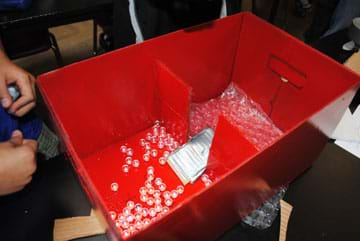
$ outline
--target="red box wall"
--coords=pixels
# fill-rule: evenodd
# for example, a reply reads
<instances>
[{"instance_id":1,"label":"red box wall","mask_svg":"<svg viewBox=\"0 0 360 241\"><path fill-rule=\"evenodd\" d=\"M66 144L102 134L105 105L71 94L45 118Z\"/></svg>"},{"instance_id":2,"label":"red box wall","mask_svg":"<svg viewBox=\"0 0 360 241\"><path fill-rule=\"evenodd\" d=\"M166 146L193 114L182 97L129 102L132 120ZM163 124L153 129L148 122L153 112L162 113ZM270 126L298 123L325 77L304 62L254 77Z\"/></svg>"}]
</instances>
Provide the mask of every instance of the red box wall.
<instances>
[{"instance_id":1,"label":"red box wall","mask_svg":"<svg viewBox=\"0 0 360 241\"><path fill-rule=\"evenodd\" d=\"M46 74L39 77L39 87L52 114L83 184L94 205L102 210L109 223L109 235L114 239L121 239L106 212L104 201L84 162L111 145L118 143L151 126L156 119L164 118L171 123L178 122L179 130L186 132L189 101L200 102L218 96L232 80L263 108L272 120L285 134L274 143L263 151L258 151L245 139L240 131L227 122L226 118L220 118L211 152L210 161L222 162L227 168L211 187L188 197L168 215L130 239L133 240L212 240L258 206L280 186L288 183L310 166L322 149L327 140L326 134L332 131L351 99L352 93L359 84L359 77L320 53L272 26L250 14L240 14L230 17L173 33L81 62ZM336 110L329 115L329 110Z\"/></svg>"}]
</instances>

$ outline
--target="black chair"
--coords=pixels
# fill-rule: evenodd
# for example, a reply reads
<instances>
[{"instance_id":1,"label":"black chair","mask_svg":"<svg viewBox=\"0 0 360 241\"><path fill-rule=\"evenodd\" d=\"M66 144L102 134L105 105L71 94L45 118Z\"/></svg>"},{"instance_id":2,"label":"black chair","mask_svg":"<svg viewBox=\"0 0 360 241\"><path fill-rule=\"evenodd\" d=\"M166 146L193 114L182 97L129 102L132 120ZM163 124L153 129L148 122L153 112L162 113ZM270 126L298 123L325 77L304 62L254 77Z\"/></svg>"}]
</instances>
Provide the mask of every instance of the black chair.
<instances>
[{"instance_id":1,"label":"black chair","mask_svg":"<svg viewBox=\"0 0 360 241\"><path fill-rule=\"evenodd\" d=\"M63 62L62 58L55 36L47 29L33 30L26 30L6 31L1 31L0 35L3 46L5 51L10 59L15 59L28 56L42 52L47 51L51 49L54 53L58 66L63 66Z\"/></svg>"}]
</instances>

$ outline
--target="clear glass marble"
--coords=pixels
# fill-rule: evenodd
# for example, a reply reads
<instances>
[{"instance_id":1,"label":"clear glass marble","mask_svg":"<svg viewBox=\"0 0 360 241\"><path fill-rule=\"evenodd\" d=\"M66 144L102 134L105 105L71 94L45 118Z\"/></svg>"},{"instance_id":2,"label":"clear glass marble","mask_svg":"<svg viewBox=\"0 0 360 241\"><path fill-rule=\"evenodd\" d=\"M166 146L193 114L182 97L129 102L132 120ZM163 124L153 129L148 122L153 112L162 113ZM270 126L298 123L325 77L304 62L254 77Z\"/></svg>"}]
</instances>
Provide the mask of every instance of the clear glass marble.
<instances>
[{"instance_id":1,"label":"clear glass marble","mask_svg":"<svg viewBox=\"0 0 360 241\"><path fill-rule=\"evenodd\" d=\"M124 209L123 207L123 212L121 213L125 216L127 216L131 214L131 210L129 208L125 207Z\"/></svg>"},{"instance_id":2,"label":"clear glass marble","mask_svg":"<svg viewBox=\"0 0 360 241\"><path fill-rule=\"evenodd\" d=\"M145 202L143 203L147 202L148 198L147 195L140 195L140 198L141 202Z\"/></svg>"},{"instance_id":3,"label":"clear glass marble","mask_svg":"<svg viewBox=\"0 0 360 241\"><path fill-rule=\"evenodd\" d=\"M151 223L150 219L146 218L143 220L143 225L146 226L147 226Z\"/></svg>"},{"instance_id":4,"label":"clear glass marble","mask_svg":"<svg viewBox=\"0 0 360 241\"><path fill-rule=\"evenodd\" d=\"M169 207L166 207L166 206L162 208L162 213L166 213L170 211Z\"/></svg>"},{"instance_id":5,"label":"clear glass marble","mask_svg":"<svg viewBox=\"0 0 360 241\"><path fill-rule=\"evenodd\" d=\"M145 150L150 152L151 148L151 144L147 142L146 144L145 142ZM148 152L147 154L149 154Z\"/></svg>"},{"instance_id":6,"label":"clear glass marble","mask_svg":"<svg viewBox=\"0 0 360 241\"><path fill-rule=\"evenodd\" d=\"M135 223L135 227L137 230L141 230L143 227L143 222L141 220L137 220Z\"/></svg>"},{"instance_id":7,"label":"clear glass marble","mask_svg":"<svg viewBox=\"0 0 360 241\"><path fill-rule=\"evenodd\" d=\"M142 211L142 215L143 217L147 217L149 213L149 212L148 208L143 208Z\"/></svg>"},{"instance_id":8,"label":"clear glass marble","mask_svg":"<svg viewBox=\"0 0 360 241\"><path fill-rule=\"evenodd\" d=\"M117 192L119 188L119 184L117 182L113 182L113 184L112 182L110 187L113 192Z\"/></svg>"},{"instance_id":9,"label":"clear glass marble","mask_svg":"<svg viewBox=\"0 0 360 241\"><path fill-rule=\"evenodd\" d=\"M151 217L155 217L157 213L155 209L156 208L150 208L149 211L149 216Z\"/></svg>"},{"instance_id":10,"label":"clear glass marble","mask_svg":"<svg viewBox=\"0 0 360 241\"><path fill-rule=\"evenodd\" d=\"M139 160L136 159L132 161L134 162L132 163L133 167L137 168L141 165L140 164Z\"/></svg>"},{"instance_id":11,"label":"clear glass marble","mask_svg":"<svg viewBox=\"0 0 360 241\"><path fill-rule=\"evenodd\" d=\"M159 160L159 164L161 165L165 165L166 163L166 159L164 157L160 157Z\"/></svg>"},{"instance_id":12,"label":"clear glass marble","mask_svg":"<svg viewBox=\"0 0 360 241\"><path fill-rule=\"evenodd\" d=\"M166 184L165 183L161 183L158 187L161 192L162 190L162 192L166 190Z\"/></svg>"},{"instance_id":13,"label":"clear glass marble","mask_svg":"<svg viewBox=\"0 0 360 241\"><path fill-rule=\"evenodd\" d=\"M126 221L129 223L131 223L135 220L135 216L132 214L131 214L126 217Z\"/></svg>"},{"instance_id":14,"label":"clear glass marble","mask_svg":"<svg viewBox=\"0 0 360 241\"><path fill-rule=\"evenodd\" d=\"M146 162L150 161L150 155L148 154L144 154L143 156L143 160Z\"/></svg>"},{"instance_id":15,"label":"clear glass marble","mask_svg":"<svg viewBox=\"0 0 360 241\"><path fill-rule=\"evenodd\" d=\"M132 148L128 148L126 152L127 155L129 156L133 156L133 149Z\"/></svg>"},{"instance_id":16,"label":"clear glass marble","mask_svg":"<svg viewBox=\"0 0 360 241\"><path fill-rule=\"evenodd\" d=\"M155 191L154 187L149 187L147 190L148 194L153 195Z\"/></svg>"},{"instance_id":17,"label":"clear glass marble","mask_svg":"<svg viewBox=\"0 0 360 241\"><path fill-rule=\"evenodd\" d=\"M146 188L148 189L154 186L152 186L152 181L150 180L146 180L145 183L144 182Z\"/></svg>"},{"instance_id":18,"label":"clear glass marble","mask_svg":"<svg viewBox=\"0 0 360 241\"><path fill-rule=\"evenodd\" d=\"M115 211L109 211L109 214L112 220L115 220L117 215Z\"/></svg>"},{"instance_id":19,"label":"clear glass marble","mask_svg":"<svg viewBox=\"0 0 360 241\"><path fill-rule=\"evenodd\" d=\"M154 180L154 174L147 174L147 180L151 182Z\"/></svg>"},{"instance_id":20,"label":"clear glass marble","mask_svg":"<svg viewBox=\"0 0 360 241\"><path fill-rule=\"evenodd\" d=\"M161 204L162 200L160 197L158 197L154 198L155 205L156 204Z\"/></svg>"},{"instance_id":21,"label":"clear glass marble","mask_svg":"<svg viewBox=\"0 0 360 241\"><path fill-rule=\"evenodd\" d=\"M156 149L152 149L151 151L151 155L152 157L156 157L158 153Z\"/></svg>"},{"instance_id":22,"label":"clear glass marble","mask_svg":"<svg viewBox=\"0 0 360 241\"><path fill-rule=\"evenodd\" d=\"M165 191L163 194L164 199L168 199L171 198L171 193L169 191Z\"/></svg>"},{"instance_id":23,"label":"clear glass marble","mask_svg":"<svg viewBox=\"0 0 360 241\"><path fill-rule=\"evenodd\" d=\"M147 174L151 174L154 175L155 170L153 166L149 166L147 169Z\"/></svg>"},{"instance_id":24,"label":"clear glass marble","mask_svg":"<svg viewBox=\"0 0 360 241\"><path fill-rule=\"evenodd\" d=\"M122 166L122 171L125 173L129 173L130 169L129 165L125 164Z\"/></svg>"},{"instance_id":25,"label":"clear glass marble","mask_svg":"<svg viewBox=\"0 0 360 241\"><path fill-rule=\"evenodd\" d=\"M159 134L159 127L158 126L154 126L153 125L152 130L154 136L158 136Z\"/></svg>"},{"instance_id":26,"label":"clear glass marble","mask_svg":"<svg viewBox=\"0 0 360 241\"><path fill-rule=\"evenodd\" d=\"M145 187L141 187L139 190L140 194L142 195L146 195L147 193L147 188Z\"/></svg>"},{"instance_id":27,"label":"clear glass marble","mask_svg":"<svg viewBox=\"0 0 360 241\"><path fill-rule=\"evenodd\" d=\"M165 202L165 205L169 207L172 206L173 202L174 201L170 198L166 199L165 198L164 204Z\"/></svg>"},{"instance_id":28,"label":"clear glass marble","mask_svg":"<svg viewBox=\"0 0 360 241\"><path fill-rule=\"evenodd\" d=\"M178 192L176 190L172 190L174 191L171 191L171 196L174 200L175 199L178 197Z\"/></svg>"},{"instance_id":29,"label":"clear glass marble","mask_svg":"<svg viewBox=\"0 0 360 241\"><path fill-rule=\"evenodd\" d=\"M184 191L184 186L180 185L178 185L176 189L179 194L182 194Z\"/></svg>"},{"instance_id":30,"label":"clear glass marble","mask_svg":"<svg viewBox=\"0 0 360 241\"><path fill-rule=\"evenodd\" d=\"M119 214L117 218L117 220L122 221L123 221L127 218L122 214Z\"/></svg>"},{"instance_id":31,"label":"clear glass marble","mask_svg":"<svg viewBox=\"0 0 360 241\"><path fill-rule=\"evenodd\" d=\"M150 141L152 137L152 133L148 132L146 135L146 140Z\"/></svg>"},{"instance_id":32,"label":"clear glass marble","mask_svg":"<svg viewBox=\"0 0 360 241\"><path fill-rule=\"evenodd\" d=\"M127 151L127 147L124 145L123 144L120 148L121 153L125 154Z\"/></svg>"},{"instance_id":33,"label":"clear glass marble","mask_svg":"<svg viewBox=\"0 0 360 241\"><path fill-rule=\"evenodd\" d=\"M134 205L136 206L134 207L135 211L135 212L140 213L141 213L142 209L142 205L138 203Z\"/></svg>"},{"instance_id":34,"label":"clear glass marble","mask_svg":"<svg viewBox=\"0 0 360 241\"><path fill-rule=\"evenodd\" d=\"M128 229L132 235L136 230L136 229L134 225L129 225Z\"/></svg>"},{"instance_id":35,"label":"clear glass marble","mask_svg":"<svg viewBox=\"0 0 360 241\"><path fill-rule=\"evenodd\" d=\"M135 214L135 219L139 221L140 220L141 221L143 216L141 212L139 212ZM141 209L141 211L142 211L142 210Z\"/></svg>"},{"instance_id":36,"label":"clear glass marble","mask_svg":"<svg viewBox=\"0 0 360 241\"><path fill-rule=\"evenodd\" d=\"M155 204L155 207L154 207L157 213L163 212L162 211L162 205L160 204Z\"/></svg>"},{"instance_id":37,"label":"clear glass marble","mask_svg":"<svg viewBox=\"0 0 360 241\"><path fill-rule=\"evenodd\" d=\"M146 202L148 204L146 205L153 206L154 204L154 199L152 198L148 198Z\"/></svg>"},{"instance_id":38,"label":"clear glass marble","mask_svg":"<svg viewBox=\"0 0 360 241\"><path fill-rule=\"evenodd\" d=\"M128 165L132 165L132 157L128 156L125 158L125 163Z\"/></svg>"},{"instance_id":39,"label":"clear glass marble","mask_svg":"<svg viewBox=\"0 0 360 241\"><path fill-rule=\"evenodd\" d=\"M122 226L123 221L117 220L115 221L115 225L118 229L119 228Z\"/></svg>"},{"instance_id":40,"label":"clear glass marble","mask_svg":"<svg viewBox=\"0 0 360 241\"><path fill-rule=\"evenodd\" d=\"M155 181L154 181L157 186L161 185L163 183L162 179L158 177L159 178L155 178Z\"/></svg>"},{"instance_id":41,"label":"clear glass marble","mask_svg":"<svg viewBox=\"0 0 360 241\"><path fill-rule=\"evenodd\" d=\"M176 149L179 147L179 143L176 141L174 141L173 144L173 148Z\"/></svg>"},{"instance_id":42,"label":"clear glass marble","mask_svg":"<svg viewBox=\"0 0 360 241\"><path fill-rule=\"evenodd\" d=\"M121 227L125 229L129 228L129 223L125 220L121 222Z\"/></svg>"},{"instance_id":43,"label":"clear glass marble","mask_svg":"<svg viewBox=\"0 0 360 241\"><path fill-rule=\"evenodd\" d=\"M166 128L163 126L161 126L160 129L160 133L166 133Z\"/></svg>"},{"instance_id":44,"label":"clear glass marble","mask_svg":"<svg viewBox=\"0 0 360 241\"><path fill-rule=\"evenodd\" d=\"M202 176L201 174L201 179L203 183L204 181L204 183L209 180L209 178L207 174L203 174Z\"/></svg>"},{"instance_id":45,"label":"clear glass marble","mask_svg":"<svg viewBox=\"0 0 360 241\"><path fill-rule=\"evenodd\" d=\"M127 229L123 231L122 234L123 237L126 238L130 237L130 234L131 236L129 229L128 231Z\"/></svg>"},{"instance_id":46,"label":"clear glass marble","mask_svg":"<svg viewBox=\"0 0 360 241\"><path fill-rule=\"evenodd\" d=\"M156 120L154 123L154 126L160 127L161 123L161 121L160 120Z\"/></svg>"},{"instance_id":47,"label":"clear glass marble","mask_svg":"<svg viewBox=\"0 0 360 241\"><path fill-rule=\"evenodd\" d=\"M159 149L163 149L165 145L163 141L159 141L158 143L158 147Z\"/></svg>"},{"instance_id":48,"label":"clear glass marble","mask_svg":"<svg viewBox=\"0 0 360 241\"><path fill-rule=\"evenodd\" d=\"M126 207L127 205L127 209L128 208L131 210L135 208L135 203L132 201L130 199L127 203Z\"/></svg>"},{"instance_id":49,"label":"clear glass marble","mask_svg":"<svg viewBox=\"0 0 360 241\"><path fill-rule=\"evenodd\" d=\"M130 237L130 231L126 229L127 230L122 231L122 235L125 239L126 238Z\"/></svg>"},{"instance_id":50,"label":"clear glass marble","mask_svg":"<svg viewBox=\"0 0 360 241\"><path fill-rule=\"evenodd\" d=\"M165 151L163 152L163 156L166 160L167 159L170 153L168 152L170 151Z\"/></svg>"},{"instance_id":51,"label":"clear glass marble","mask_svg":"<svg viewBox=\"0 0 360 241\"><path fill-rule=\"evenodd\" d=\"M157 198L161 196L161 194L160 190L155 190L153 195L156 199Z\"/></svg>"},{"instance_id":52,"label":"clear glass marble","mask_svg":"<svg viewBox=\"0 0 360 241\"><path fill-rule=\"evenodd\" d=\"M142 138L141 138L139 142L140 146L143 147L145 146L146 140Z\"/></svg>"}]
</instances>

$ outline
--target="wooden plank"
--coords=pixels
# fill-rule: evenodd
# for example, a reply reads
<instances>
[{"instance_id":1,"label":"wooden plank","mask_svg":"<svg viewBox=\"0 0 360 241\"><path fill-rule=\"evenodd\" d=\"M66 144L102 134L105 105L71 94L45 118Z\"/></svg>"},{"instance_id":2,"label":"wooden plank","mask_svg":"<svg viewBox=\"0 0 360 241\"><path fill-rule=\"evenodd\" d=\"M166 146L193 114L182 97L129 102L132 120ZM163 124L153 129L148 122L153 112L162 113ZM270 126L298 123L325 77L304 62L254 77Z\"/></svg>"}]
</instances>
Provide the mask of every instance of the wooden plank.
<instances>
[{"instance_id":1,"label":"wooden plank","mask_svg":"<svg viewBox=\"0 0 360 241\"><path fill-rule=\"evenodd\" d=\"M54 228L53 235L54 241L66 241L78 238L92 236L105 233L106 229L99 221L93 210L91 210L90 216L72 217L73 218L56 219L54 224Z\"/></svg>"},{"instance_id":2,"label":"wooden plank","mask_svg":"<svg viewBox=\"0 0 360 241\"><path fill-rule=\"evenodd\" d=\"M288 203L283 200L280 200L281 213L280 222L280 228L279 241L285 241L286 239L286 235L287 231L288 223L293 207Z\"/></svg>"}]
</instances>

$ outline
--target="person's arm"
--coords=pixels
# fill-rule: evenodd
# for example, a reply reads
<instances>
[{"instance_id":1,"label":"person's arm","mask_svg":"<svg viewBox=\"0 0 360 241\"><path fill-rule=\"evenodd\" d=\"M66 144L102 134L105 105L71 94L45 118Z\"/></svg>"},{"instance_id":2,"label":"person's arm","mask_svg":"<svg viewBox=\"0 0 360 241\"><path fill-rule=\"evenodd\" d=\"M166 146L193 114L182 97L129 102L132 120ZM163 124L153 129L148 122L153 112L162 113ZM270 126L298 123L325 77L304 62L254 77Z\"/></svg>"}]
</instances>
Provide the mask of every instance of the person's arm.
<instances>
[{"instance_id":1,"label":"person's arm","mask_svg":"<svg viewBox=\"0 0 360 241\"><path fill-rule=\"evenodd\" d=\"M21 190L32 180L32 175L36 169L36 154L37 142L32 140L24 140L22 134L19 130L14 131L10 140L9 141L0 143L0 196L10 194Z\"/></svg>"},{"instance_id":2,"label":"person's arm","mask_svg":"<svg viewBox=\"0 0 360 241\"><path fill-rule=\"evenodd\" d=\"M19 191L25 187L31 180L36 167L36 154L37 142L33 140L29 140L23 139L23 135L19 130L12 132L12 136L9 141L4 142L0 142L0 195L5 195ZM6 55L0 48L0 104L12 114L19 117L22 116L35 106L35 78L31 75L11 62ZM8 92L8 85L15 85L19 91L21 96L14 102Z\"/></svg>"},{"instance_id":3,"label":"person's arm","mask_svg":"<svg viewBox=\"0 0 360 241\"><path fill-rule=\"evenodd\" d=\"M29 73L12 63L5 54L1 48L0 51L0 98L1 104L4 108L8 109L9 113L19 117L25 115L29 111L35 106L36 99L35 88L35 78ZM16 101L12 101L12 99L8 92L7 85L14 85L18 88L21 95Z\"/></svg>"}]
</instances>

